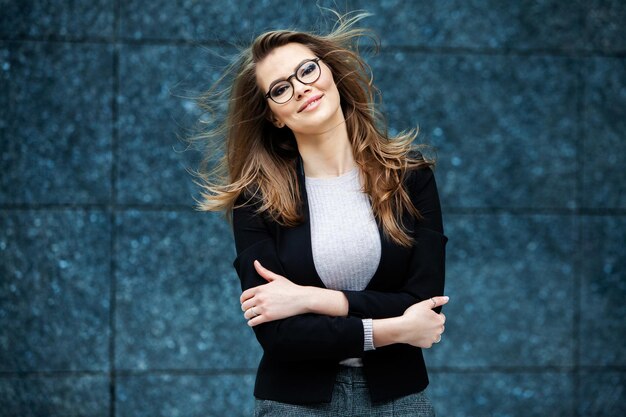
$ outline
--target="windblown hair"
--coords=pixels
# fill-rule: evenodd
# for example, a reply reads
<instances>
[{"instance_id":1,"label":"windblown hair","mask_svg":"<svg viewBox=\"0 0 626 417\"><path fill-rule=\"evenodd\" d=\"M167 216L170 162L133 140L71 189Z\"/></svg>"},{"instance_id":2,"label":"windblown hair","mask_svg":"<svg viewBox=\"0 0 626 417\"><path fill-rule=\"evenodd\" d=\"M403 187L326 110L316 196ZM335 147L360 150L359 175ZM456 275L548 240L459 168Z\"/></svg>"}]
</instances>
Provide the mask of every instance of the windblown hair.
<instances>
[{"instance_id":1,"label":"windblown hair","mask_svg":"<svg viewBox=\"0 0 626 417\"><path fill-rule=\"evenodd\" d=\"M284 226L294 226L302 222L301 201L302 197L298 183L296 169L299 155L295 138L289 127L277 128L271 121L271 112L263 93L257 84L256 66L275 48L291 43L299 43L307 47L329 67L337 86L355 161L363 174L363 189L370 197L375 218L381 225L386 237L403 246L410 246L413 240L403 221L405 214L421 217L412 203L403 183L410 170L434 164L414 151L413 141L417 135L416 129L401 134L395 137L388 137L384 118L375 108L375 99L380 97L378 90L373 86L370 68L358 54L358 40L365 36L370 37L368 30L353 27L365 14L337 15L338 19L332 32L324 35L295 31L271 31L258 36L249 47L242 52L231 70L235 70L234 80L230 88L225 90L229 97L226 116L220 126L199 136L204 139L218 139L222 146L220 162L215 166L198 173L198 183L202 188L198 209L205 211L225 211L229 217L238 200L241 205L259 201L258 211ZM202 99L205 109L213 110L212 104L220 93L216 87L229 73L225 74Z\"/></svg>"}]
</instances>

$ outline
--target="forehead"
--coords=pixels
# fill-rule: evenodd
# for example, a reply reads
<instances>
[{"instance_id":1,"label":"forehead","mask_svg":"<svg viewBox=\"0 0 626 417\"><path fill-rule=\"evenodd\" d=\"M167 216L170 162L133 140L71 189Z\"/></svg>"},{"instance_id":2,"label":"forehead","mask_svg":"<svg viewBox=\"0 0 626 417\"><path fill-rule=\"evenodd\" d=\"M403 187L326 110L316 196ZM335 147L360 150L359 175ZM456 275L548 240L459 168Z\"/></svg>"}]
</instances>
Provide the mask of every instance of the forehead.
<instances>
[{"instance_id":1,"label":"forehead","mask_svg":"<svg viewBox=\"0 0 626 417\"><path fill-rule=\"evenodd\" d=\"M293 73L298 64L307 59L316 58L313 53L307 46L297 43L290 43L285 45L278 47L273 50L262 60L256 64L256 72L257 82L262 89L266 89L274 81L281 78L285 78Z\"/></svg>"}]
</instances>

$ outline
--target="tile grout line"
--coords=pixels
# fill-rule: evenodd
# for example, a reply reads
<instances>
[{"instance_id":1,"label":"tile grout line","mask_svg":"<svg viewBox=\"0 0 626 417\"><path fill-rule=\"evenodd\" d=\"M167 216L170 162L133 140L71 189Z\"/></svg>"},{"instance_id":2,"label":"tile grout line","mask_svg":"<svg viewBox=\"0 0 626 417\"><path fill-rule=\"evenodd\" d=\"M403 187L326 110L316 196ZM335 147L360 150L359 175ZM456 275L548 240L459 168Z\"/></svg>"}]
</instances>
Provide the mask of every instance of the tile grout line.
<instances>
[{"instance_id":1,"label":"tile grout line","mask_svg":"<svg viewBox=\"0 0 626 417\"><path fill-rule=\"evenodd\" d=\"M574 409L572 415L576 417L580 417L581 401L581 393L580 358L581 328L583 280L583 261L584 257L583 238L583 218L584 212L581 208L583 203L584 143L584 118L585 114L584 101L586 92L585 81L585 60L579 59L576 75L577 79L576 104L576 115L578 122L576 128L576 164L578 168L576 176L576 199L575 234L574 288L573 340L574 344L573 349L573 405Z\"/></svg>"},{"instance_id":2,"label":"tile grout line","mask_svg":"<svg viewBox=\"0 0 626 417\"><path fill-rule=\"evenodd\" d=\"M626 209L620 208L569 208L565 207L555 208L527 207L498 207L492 206L470 207L450 206L446 205L446 214L453 215L494 215L531 216L535 215L578 216L614 217L619 216L626 216ZM9 210L13 211L58 210L72 210L76 211L95 210L101 210L105 211L112 210L118 213L126 212L131 210L151 212L161 212L198 213L191 205L175 204L122 204L116 203L112 208L110 203L76 204L57 203L41 204L21 203L19 204L0 204L0 211Z\"/></svg>"},{"instance_id":3,"label":"tile grout line","mask_svg":"<svg viewBox=\"0 0 626 417\"><path fill-rule=\"evenodd\" d=\"M435 55L466 55L515 56L523 57L530 56L537 56L583 58L597 57L612 58L625 58L626 50L607 51L600 48L571 48L561 47L549 48L533 47L529 48L511 47L461 46L440 45L436 46L392 44L381 44L378 55L383 53L396 52L415 53ZM229 42L217 39L157 38L143 37L145 38L122 37L117 33L112 37L100 37L96 36L70 37L59 35L0 37L0 42L33 42L66 43L101 44L109 45L113 43L120 45L160 46L222 47L228 47L233 46ZM364 50L369 45L363 45Z\"/></svg>"},{"instance_id":4,"label":"tile grout line","mask_svg":"<svg viewBox=\"0 0 626 417\"><path fill-rule=\"evenodd\" d=\"M626 366L604 365L606 366L584 365L577 366L571 365L542 365L522 366L490 365L470 367L461 367L454 365L432 366L428 369L435 373L464 374L512 374L516 373L529 374L562 373L570 374L576 370L599 374L604 374L608 372L622 373L626 372ZM116 378L129 377L166 376L227 376L256 375L256 368L237 368L217 369L205 368L201 369L189 368L173 368L135 369L116 369ZM73 369L69 370L23 371L0 372L0 378L63 378L69 376L109 376L109 371L79 370Z\"/></svg>"},{"instance_id":5,"label":"tile grout line","mask_svg":"<svg viewBox=\"0 0 626 417\"><path fill-rule=\"evenodd\" d=\"M115 343L116 337L116 302L117 284L116 280L117 266L116 259L117 237L117 195L116 191L117 183L117 161L119 138L119 118L118 97L120 89L119 70L119 47L118 43L120 12L120 0L115 0L114 5L112 67L112 115L111 158L111 191L109 208L110 212L110 225L111 229L110 242L110 299L109 324L110 328L109 349L109 416L116 417L116 384L117 380Z\"/></svg>"}]
</instances>

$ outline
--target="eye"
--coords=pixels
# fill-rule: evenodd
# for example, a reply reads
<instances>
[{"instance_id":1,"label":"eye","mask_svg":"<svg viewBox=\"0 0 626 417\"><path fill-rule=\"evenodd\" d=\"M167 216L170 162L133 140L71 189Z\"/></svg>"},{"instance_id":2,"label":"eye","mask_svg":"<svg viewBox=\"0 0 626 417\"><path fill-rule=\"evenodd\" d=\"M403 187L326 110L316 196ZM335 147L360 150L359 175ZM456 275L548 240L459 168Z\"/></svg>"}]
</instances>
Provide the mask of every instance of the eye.
<instances>
[{"instance_id":1,"label":"eye","mask_svg":"<svg viewBox=\"0 0 626 417\"><path fill-rule=\"evenodd\" d=\"M301 78L305 78L312 75L312 74L316 73L317 69L317 64L314 62L308 62L302 66L300 72L300 76Z\"/></svg>"},{"instance_id":2,"label":"eye","mask_svg":"<svg viewBox=\"0 0 626 417\"><path fill-rule=\"evenodd\" d=\"M288 92L291 87L290 83L284 82L283 83L279 83L274 86L271 90L271 93L270 93L273 98L279 98L283 96L288 94Z\"/></svg>"}]
</instances>

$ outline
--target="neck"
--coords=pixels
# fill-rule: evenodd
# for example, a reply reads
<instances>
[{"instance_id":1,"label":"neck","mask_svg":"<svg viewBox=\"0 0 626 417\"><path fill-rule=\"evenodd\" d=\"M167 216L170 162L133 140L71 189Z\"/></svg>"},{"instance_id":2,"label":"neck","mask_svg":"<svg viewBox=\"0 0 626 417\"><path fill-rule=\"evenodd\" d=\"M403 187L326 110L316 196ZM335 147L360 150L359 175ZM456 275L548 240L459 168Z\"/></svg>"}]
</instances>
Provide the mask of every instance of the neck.
<instances>
[{"instance_id":1,"label":"neck","mask_svg":"<svg viewBox=\"0 0 626 417\"><path fill-rule=\"evenodd\" d=\"M349 171L356 166L350 141L349 141L345 122L344 122L327 131L319 134L296 135L296 140L298 145L298 149L303 161L304 170L306 176L314 178L326 178L339 176Z\"/></svg>"}]
</instances>

